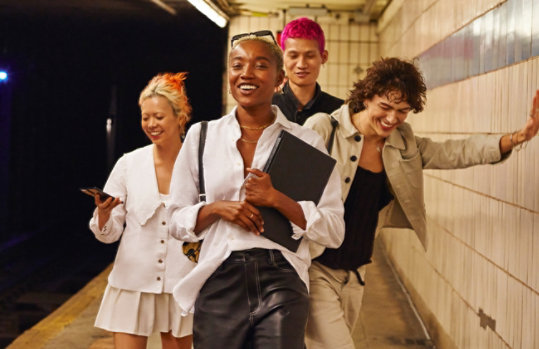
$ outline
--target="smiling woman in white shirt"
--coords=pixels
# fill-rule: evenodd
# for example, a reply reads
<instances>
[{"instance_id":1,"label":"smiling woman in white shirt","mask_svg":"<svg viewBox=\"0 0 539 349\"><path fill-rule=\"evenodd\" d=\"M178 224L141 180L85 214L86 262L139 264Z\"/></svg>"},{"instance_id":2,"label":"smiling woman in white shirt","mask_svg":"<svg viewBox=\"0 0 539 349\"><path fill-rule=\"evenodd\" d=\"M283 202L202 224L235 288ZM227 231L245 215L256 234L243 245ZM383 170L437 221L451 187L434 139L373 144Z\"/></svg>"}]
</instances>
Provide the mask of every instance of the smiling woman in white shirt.
<instances>
[{"instance_id":1,"label":"smiling woman in white shirt","mask_svg":"<svg viewBox=\"0 0 539 349\"><path fill-rule=\"evenodd\" d=\"M173 166L182 144L181 136L190 117L191 107L186 96L184 81L187 73L166 73L155 76L142 91L139 99L142 129L153 144L135 150L122 156L115 165L104 188L106 192L114 197L102 202L96 194L95 201L97 207L90 222L90 228L98 240L108 244L121 239L116 257L96 320L95 326L113 332L115 348L146 348L147 337L154 332L161 332L162 347L166 349L191 348L192 340L192 315L183 317L171 294L173 288L195 265L182 254L181 242L171 237L167 217L167 202Z\"/></svg>"},{"instance_id":2,"label":"smiling woman in white shirt","mask_svg":"<svg viewBox=\"0 0 539 349\"><path fill-rule=\"evenodd\" d=\"M287 120L278 107L271 105L273 91L283 81L282 54L269 30L233 36L229 59L228 75L231 93L238 105L227 115L209 122L203 160L206 200L199 203L198 154L200 124L193 125L187 134L184 145L174 167L171 187L170 230L174 236L187 242L204 239L197 266L175 287L173 295L184 312L194 311L193 340L195 349L226 348L293 348L302 349L308 309L308 268L310 264L308 241L312 240L326 246L339 246L344 238L343 205L340 196L340 186L337 170L333 171L318 205L310 201L295 201L273 188L269 174L257 170L264 167L280 131L285 130L321 150L325 151L322 139L314 132ZM294 239L303 238L296 253L264 237L262 216L256 206L274 207L291 222Z\"/></svg>"}]
</instances>

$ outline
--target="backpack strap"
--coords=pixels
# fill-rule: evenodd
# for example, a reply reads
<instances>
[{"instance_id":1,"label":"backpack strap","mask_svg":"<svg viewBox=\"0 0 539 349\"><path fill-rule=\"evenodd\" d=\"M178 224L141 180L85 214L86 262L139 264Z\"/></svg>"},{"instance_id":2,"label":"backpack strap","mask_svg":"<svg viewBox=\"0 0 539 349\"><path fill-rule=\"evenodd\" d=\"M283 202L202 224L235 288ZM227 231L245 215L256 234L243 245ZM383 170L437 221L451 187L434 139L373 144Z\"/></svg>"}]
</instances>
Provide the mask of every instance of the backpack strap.
<instances>
[{"instance_id":1,"label":"backpack strap","mask_svg":"<svg viewBox=\"0 0 539 349\"><path fill-rule=\"evenodd\" d=\"M203 158L207 129L208 121L201 121L201 125L199 141L198 161L199 175L199 202L206 201L206 197L204 177Z\"/></svg>"},{"instance_id":2,"label":"backpack strap","mask_svg":"<svg viewBox=\"0 0 539 349\"><path fill-rule=\"evenodd\" d=\"M338 122L334 117L330 115L330 120L332 127L332 131L331 131L327 146L328 153L331 155L332 148L333 146L336 129L337 125L338 127Z\"/></svg>"}]
</instances>

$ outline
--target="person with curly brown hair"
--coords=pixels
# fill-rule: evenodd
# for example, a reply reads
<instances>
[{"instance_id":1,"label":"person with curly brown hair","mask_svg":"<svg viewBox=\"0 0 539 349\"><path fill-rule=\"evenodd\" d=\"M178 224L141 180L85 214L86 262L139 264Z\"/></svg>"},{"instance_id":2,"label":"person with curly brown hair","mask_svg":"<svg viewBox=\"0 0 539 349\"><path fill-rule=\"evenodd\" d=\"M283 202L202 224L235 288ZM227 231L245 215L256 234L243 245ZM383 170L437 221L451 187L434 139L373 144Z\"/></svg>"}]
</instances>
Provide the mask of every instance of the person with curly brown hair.
<instances>
[{"instance_id":1,"label":"person with curly brown hair","mask_svg":"<svg viewBox=\"0 0 539 349\"><path fill-rule=\"evenodd\" d=\"M368 70L365 78L356 82L349 98L343 106L331 114L316 113L304 125L315 130L325 139L331 154L336 160L341 175L342 197L345 207L345 240L339 248L318 248L311 246L313 261L309 271L310 281L310 311L306 334L307 348L354 348L351 332L354 328L358 319L362 300L366 265L371 262L376 226L414 229L423 246L427 247L426 220L423 192L423 169L450 169L463 168L481 164L496 164L506 159L514 147L534 137L539 130L539 89L536 93L528 121L522 129L514 133L501 136L491 135L476 135L460 140L450 140L440 143L414 135L412 128L405 121L410 111L422 112L426 97L426 87L421 74L412 63L395 58L377 60ZM379 211L387 206L379 216Z\"/></svg>"}]
</instances>

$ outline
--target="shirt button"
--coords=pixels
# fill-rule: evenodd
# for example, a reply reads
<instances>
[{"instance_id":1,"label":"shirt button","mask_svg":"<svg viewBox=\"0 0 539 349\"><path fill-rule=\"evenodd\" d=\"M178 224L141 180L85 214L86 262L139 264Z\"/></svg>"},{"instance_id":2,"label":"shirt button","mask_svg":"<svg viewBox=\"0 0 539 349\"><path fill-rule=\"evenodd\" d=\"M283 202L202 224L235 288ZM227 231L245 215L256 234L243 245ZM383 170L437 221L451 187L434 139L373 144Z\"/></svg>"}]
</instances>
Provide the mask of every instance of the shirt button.
<instances>
[{"instance_id":1,"label":"shirt button","mask_svg":"<svg viewBox=\"0 0 539 349\"><path fill-rule=\"evenodd\" d=\"M345 179L345 183L349 183L351 181L350 177L346 177Z\"/></svg>"},{"instance_id":2,"label":"shirt button","mask_svg":"<svg viewBox=\"0 0 539 349\"><path fill-rule=\"evenodd\" d=\"M166 222L164 221L162 221L162 225L166 225Z\"/></svg>"},{"instance_id":3,"label":"shirt button","mask_svg":"<svg viewBox=\"0 0 539 349\"><path fill-rule=\"evenodd\" d=\"M355 141L357 142L361 141L361 136L359 135L355 135L354 138Z\"/></svg>"},{"instance_id":4,"label":"shirt button","mask_svg":"<svg viewBox=\"0 0 539 349\"><path fill-rule=\"evenodd\" d=\"M159 258L158 263L163 263L163 261L164 260L160 259Z\"/></svg>"},{"instance_id":5,"label":"shirt button","mask_svg":"<svg viewBox=\"0 0 539 349\"><path fill-rule=\"evenodd\" d=\"M357 158L355 155L352 155L350 158L351 161L354 162L358 159Z\"/></svg>"},{"instance_id":6,"label":"shirt button","mask_svg":"<svg viewBox=\"0 0 539 349\"><path fill-rule=\"evenodd\" d=\"M163 244L164 244L165 241L164 240L160 240L160 243Z\"/></svg>"},{"instance_id":7,"label":"shirt button","mask_svg":"<svg viewBox=\"0 0 539 349\"><path fill-rule=\"evenodd\" d=\"M162 280L161 279L159 276L155 279L158 281Z\"/></svg>"}]
</instances>

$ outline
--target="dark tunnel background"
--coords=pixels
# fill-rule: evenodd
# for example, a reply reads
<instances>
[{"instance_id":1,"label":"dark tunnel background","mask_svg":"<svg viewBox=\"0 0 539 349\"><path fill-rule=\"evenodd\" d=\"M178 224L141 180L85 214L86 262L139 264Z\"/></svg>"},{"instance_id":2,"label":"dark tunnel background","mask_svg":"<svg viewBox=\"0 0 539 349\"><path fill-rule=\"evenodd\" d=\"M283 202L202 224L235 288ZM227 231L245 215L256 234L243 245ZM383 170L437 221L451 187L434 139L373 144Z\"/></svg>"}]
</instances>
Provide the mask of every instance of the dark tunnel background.
<instances>
[{"instance_id":1,"label":"dark tunnel background","mask_svg":"<svg viewBox=\"0 0 539 349\"><path fill-rule=\"evenodd\" d=\"M113 260L117 246L99 243L87 227L93 208L93 200L78 191L81 186L103 186L113 163L124 153L149 143L140 129L140 114L137 102L139 93L151 77L160 72L188 71L187 92L193 107L192 122L220 117L222 110L222 81L226 43L226 32L195 11L174 17L156 8L154 16L107 16L97 13L74 15L3 14L0 7L0 69L8 69L9 80L0 84L0 176L1 206L0 211L0 344L8 343L12 336L30 326L58 305L28 304L20 301L21 294L27 293L46 292L68 296L79 289ZM106 118L113 119L114 148L107 147ZM21 308L31 315L26 317L16 315Z\"/></svg>"}]
</instances>

